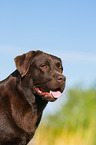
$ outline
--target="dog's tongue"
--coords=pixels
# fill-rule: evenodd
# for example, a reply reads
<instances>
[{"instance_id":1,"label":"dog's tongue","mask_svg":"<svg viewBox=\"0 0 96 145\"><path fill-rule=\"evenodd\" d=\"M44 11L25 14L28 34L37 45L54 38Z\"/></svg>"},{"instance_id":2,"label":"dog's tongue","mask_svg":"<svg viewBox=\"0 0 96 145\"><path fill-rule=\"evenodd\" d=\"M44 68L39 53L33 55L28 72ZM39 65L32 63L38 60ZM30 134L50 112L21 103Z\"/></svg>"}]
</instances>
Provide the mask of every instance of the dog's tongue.
<instances>
[{"instance_id":1,"label":"dog's tongue","mask_svg":"<svg viewBox=\"0 0 96 145\"><path fill-rule=\"evenodd\" d=\"M50 91L50 94L52 94L54 98L59 98L61 96L61 92L59 91L55 91L57 92Z\"/></svg>"}]
</instances>

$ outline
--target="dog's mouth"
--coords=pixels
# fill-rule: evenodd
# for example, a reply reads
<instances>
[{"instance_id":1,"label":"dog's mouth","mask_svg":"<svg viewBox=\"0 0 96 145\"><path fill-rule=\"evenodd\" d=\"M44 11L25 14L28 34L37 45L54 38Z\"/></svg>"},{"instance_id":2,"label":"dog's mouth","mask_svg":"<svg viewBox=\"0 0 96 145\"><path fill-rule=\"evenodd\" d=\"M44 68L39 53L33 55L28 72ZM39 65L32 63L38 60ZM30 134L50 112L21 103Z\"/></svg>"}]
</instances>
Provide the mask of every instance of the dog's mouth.
<instances>
[{"instance_id":1,"label":"dog's mouth","mask_svg":"<svg viewBox=\"0 0 96 145\"><path fill-rule=\"evenodd\" d=\"M61 93L60 89L57 89L53 91L51 90L48 92L41 91L39 87L38 89L37 86L35 89L38 95L41 95L39 96L43 97L44 101L46 99L48 101L54 101L61 96Z\"/></svg>"}]
</instances>

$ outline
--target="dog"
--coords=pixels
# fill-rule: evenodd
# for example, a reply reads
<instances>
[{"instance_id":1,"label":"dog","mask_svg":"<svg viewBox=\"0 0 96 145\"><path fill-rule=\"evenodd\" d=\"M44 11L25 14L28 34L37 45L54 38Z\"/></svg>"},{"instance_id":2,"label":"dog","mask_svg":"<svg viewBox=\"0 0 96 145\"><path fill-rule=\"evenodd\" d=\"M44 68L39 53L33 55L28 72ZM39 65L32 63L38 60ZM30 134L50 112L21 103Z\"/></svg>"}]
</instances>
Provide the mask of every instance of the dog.
<instances>
[{"instance_id":1,"label":"dog","mask_svg":"<svg viewBox=\"0 0 96 145\"><path fill-rule=\"evenodd\" d=\"M61 59L55 56L45 53L41 51L37 50L38 51L31 51L25 54L18 56L13 60L15 60L16 70L4 80L0 82L0 145L27 145L30 140L31 140L35 132L35 131L39 124L41 119L42 113L48 102L49 101L53 102L58 98L60 97L65 87L66 79L66 78L62 73L63 70L62 63Z\"/></svg>"}]
</instances>

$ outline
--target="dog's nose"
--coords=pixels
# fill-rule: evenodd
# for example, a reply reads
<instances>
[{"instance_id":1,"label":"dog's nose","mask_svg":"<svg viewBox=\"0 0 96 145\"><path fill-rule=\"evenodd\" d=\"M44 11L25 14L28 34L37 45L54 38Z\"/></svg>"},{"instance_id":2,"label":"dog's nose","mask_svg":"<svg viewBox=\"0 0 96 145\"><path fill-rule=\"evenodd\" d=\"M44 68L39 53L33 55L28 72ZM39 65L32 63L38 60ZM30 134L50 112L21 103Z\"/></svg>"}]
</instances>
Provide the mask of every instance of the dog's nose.
<instances>
[{"instance_id":1,"label":"dog's nose","mask_svg":"<svg viewBox=\"0 0 96 145\"><path fill-rule=\"evenodd\" d=\"M60 76L57 76L57 81L60 83L66 81L66 77L62 75L58 75Z\"/></svg>"}]
</instances>

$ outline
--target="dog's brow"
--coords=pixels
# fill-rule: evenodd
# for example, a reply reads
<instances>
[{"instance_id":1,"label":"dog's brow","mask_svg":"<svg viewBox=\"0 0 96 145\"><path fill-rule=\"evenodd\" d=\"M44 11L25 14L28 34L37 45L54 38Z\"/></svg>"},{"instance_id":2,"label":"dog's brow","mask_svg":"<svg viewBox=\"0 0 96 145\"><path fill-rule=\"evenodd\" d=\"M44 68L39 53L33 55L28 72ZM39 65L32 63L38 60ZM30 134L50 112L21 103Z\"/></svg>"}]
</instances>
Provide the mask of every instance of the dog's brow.
<instances>
[{"instance_id":1,"label":"dog's brow","mask_svg":"<svg viewBox=\"0 0 96 145\"><path fill-rule=\"evenodd\" d=\"M50 62L47 60L40 62L40 66L42 64L50 65Z\"/></svg>"}]
</instances>

